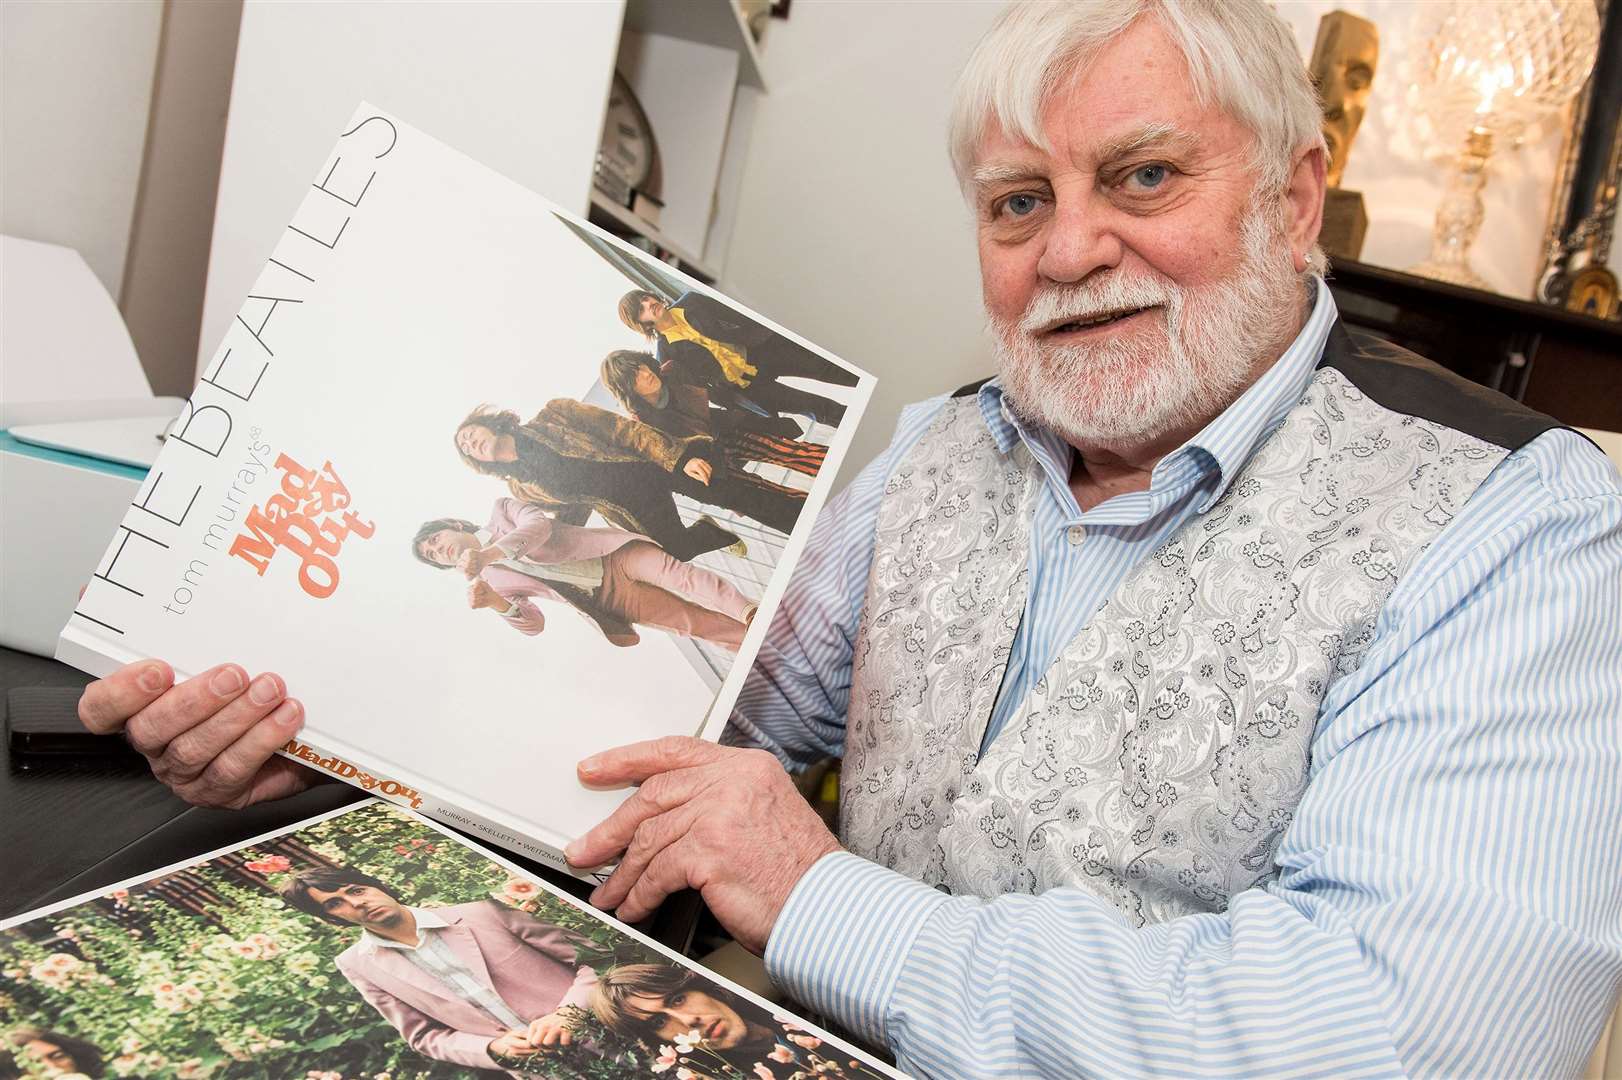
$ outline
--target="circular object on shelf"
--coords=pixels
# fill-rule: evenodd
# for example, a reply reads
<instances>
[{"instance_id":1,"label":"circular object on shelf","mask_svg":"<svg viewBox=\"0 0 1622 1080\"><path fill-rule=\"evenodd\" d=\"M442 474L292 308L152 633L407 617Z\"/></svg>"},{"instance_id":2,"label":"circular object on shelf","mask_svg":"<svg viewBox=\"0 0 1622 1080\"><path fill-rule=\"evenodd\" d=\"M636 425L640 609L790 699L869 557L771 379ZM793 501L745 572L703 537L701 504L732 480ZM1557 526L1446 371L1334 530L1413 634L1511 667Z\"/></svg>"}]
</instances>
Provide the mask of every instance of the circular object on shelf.
<instances>
[{"instance_id":1,"label":"circular object on shelf","mask_svg":"<svg viewBox=\"0 0 1622 1080\"><path fill-rule=\"evenodd\" d=\"M657 145L650 122L627 80L616 70L612 84L597 159L596 180L598 188L623 205L629 205L633 193L640 192L656 199L660 197L661 178Z\"/></svg>"}]
</instances>

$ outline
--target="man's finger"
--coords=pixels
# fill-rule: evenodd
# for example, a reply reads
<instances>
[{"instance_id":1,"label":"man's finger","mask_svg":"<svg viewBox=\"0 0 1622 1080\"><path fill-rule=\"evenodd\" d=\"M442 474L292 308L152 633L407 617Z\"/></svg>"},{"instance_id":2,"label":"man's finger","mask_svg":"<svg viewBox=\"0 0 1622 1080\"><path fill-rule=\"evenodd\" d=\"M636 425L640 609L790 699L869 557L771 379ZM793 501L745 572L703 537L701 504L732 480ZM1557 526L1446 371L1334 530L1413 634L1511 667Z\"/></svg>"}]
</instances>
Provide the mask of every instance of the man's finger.
<instances>
[{"instance_id":1,"label":"man's finger","mask_svg":"<svg viewBox=\"0 0 1622 1080\"><path fill-rule=\"evenodd\" d=\"M304 715L303 707L295 698L282 701L268 714L253 724L234 742L217 755L197 779L196 784L200 794L217 802L246 805L255 779L271 758L302 726Z\"/></svg>"},{"instance_id":2,"label":"man's finger","mask_svg":"<svg viewBox=\"0 0 1622 1080\"><path fill-rule=\"evenodd\" d=\"M111 734L122 730L129 719L153 702L174 684L174 672L167 663L154 660L145 660L129 664L110 675L87 686L78 704L78 715L81 722L88 730L97 734Z\"/></svg>"},{"instance_id":3,"label":"man's finger","mask_svg":"<svg viewBox=\"0 0 1622 1080\"><path fill-rule=\"evenodd\" d=\"M731 750L705 740L682 736L667 736L662 738L635 743L605 751L581 761L577 767L580 780L589 787L611 787L631 783L639 783L658 773L707 764L724 758Z\"/></svg>"},{"instance_id":4,"label":"man's finger","mask_svg":"<svg viewBox=\"0 0 1622 1080\"><path fill-rule=\"evenodd\" d=\"M592 893L589 902L600 908L611 910L620 905L652 860L671 844L685 836L697 811L693 803L689 802L669 812L645 819L638 825L621 861L607 880Z\"/></svg>"},{"instance_id":5,"label":"man's finger","mask_svg":"<svg viewBox=\"0 0 1622 1080\"><path fill-rule=\"evenodd\" d=\"M204 722L247 690L249 680L244 670L236 664L224 664L208 670L175 686L129 720L126 729L133 746L148 757L158 757L174 738Z\"/></svg>"},{"instance_id":6,"label":"man's finger","mask_svg":"<svg viewBox=\"0 0 1622 1080\"><path fill-rule=\"evenodd\" d=\"M668 896L691 885L698 886L692 879L689 851L692 845L679 841L663 849L649 864L614 915L624 922L633 923L649 917Z\"/></svg>"},{"instance_id":7,"label":"man's finger","mask_svg":"<svg viewBox=\"0 0 1622 1080\"><path fill-rule=\"evenodd\" d=\"M217 758L260 721L280 705L285 697L285 686L279 676L267 672L254 679L246 691L208 717L170 739L154 762L154 769L165 782L172 785L189 783L213 766ZM263 761L256 763L242 778L245 782ZM132 731L138 728L132 721Z\"/></svg>"},{"instance_id":8,"label":"man's finger","mask_svg":"<svg viewBox=\"0 0 1622 1080\"><path fill-rule=\"evenodd\" d=\"M627 849L648 820L688 802L708 786L699 770L683 769L652 776L606 819L564 848L566 858L577 867L601 866Z\"/></svg>"}]
</instances>

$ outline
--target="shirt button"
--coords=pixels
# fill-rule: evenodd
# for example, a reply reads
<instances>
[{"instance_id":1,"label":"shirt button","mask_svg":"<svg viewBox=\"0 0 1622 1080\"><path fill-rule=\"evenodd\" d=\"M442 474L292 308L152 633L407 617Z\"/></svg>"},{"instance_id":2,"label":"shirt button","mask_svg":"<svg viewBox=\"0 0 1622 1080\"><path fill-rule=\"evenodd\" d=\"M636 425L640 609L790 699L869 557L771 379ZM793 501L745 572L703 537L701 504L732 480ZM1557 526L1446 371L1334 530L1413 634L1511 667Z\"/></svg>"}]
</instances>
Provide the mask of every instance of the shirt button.
<instances>
[{"instance_id":1,"label":"shirt button","mask_svg":"<svg viewBox=\"0 0 1622 1080\"><path fill-rule=\"evenodd\" d=\"M1069 543L1073 546L1079 546L1084 540L1086 533L1084 527L1077 525L1073 525L1066 529L1066 537Z\"/></svg>"}]
</instances>

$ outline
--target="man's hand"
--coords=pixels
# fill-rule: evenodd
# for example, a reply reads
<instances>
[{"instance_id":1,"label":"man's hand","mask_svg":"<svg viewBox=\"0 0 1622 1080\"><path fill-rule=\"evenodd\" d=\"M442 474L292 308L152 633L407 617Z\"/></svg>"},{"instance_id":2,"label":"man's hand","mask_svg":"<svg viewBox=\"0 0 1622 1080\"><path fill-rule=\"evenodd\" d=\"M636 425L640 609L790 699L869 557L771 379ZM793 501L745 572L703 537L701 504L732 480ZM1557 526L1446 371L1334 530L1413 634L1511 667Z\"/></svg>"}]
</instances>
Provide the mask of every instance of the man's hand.
<instances>
[{"instance_id":1,"label":"man's hand","mask_svg":"<svg viewBox=\"0 0 1622 1080\"><path fill-rule=\"evenodd\" d=\"M707 486L710 482L712 474L712 467L709 462L695 457L689 459L682 467L684 473L693 479Z\"/></svg>"},{"instance_id":2,"label":"man's hand","mask_svg":"<svg viewBox=\"0 0 1622 1080\"><path fill-rule=\"evenodd\" d=\"M570 1045L572 1041L572 1032L569 1025L569 1018L562 1011L555 1011L530 1022L525 1037L528 1043L533 1047L564 1046Z\"/></svg>"},{"instance_id":3,"label":"man's hand","mask_svg":"<svg viewBox=\"0 0 1622 1080\"><path fill-rule=\"evenodd\" d=\"M457 562L457 568L461 570L467 578L474 579L489 565L504 557L504 553L499 547L492 546L481 549L471 548L463 552Z\"/></svg>"},{"instance_id":4,"label":"man's hand","mask_svg":"<svg viewBox=\"0 0 1622 1080\"><path fill-rule=\"evenodd\" d=\"M697 888L722 925L744 946L761 954L778 915L796 883L815 861L841 847L774 757L764 751L723 747L693 737L667 737L607 751L579 763L579 777L589 787L610 787L630 783L642 785L614 814L565 849L569 862L578 867L598 866L625 852L616 870L593 894L590 901L633 923L649 915L666 896L685 887Z\"/></svg>"},{"instance_id":5,"label":"man's hand","mask_svg":"<svg viewBox=\"0 0 1622 1080\"><path fill-rule=\"evenodd\" d=\"M488 608L499 611L505 611L509 606L509 601L503 597L490 585L482 579L475 579L469 587L468 596L469 606L474 609Z\"/></svg>"},{"instance_id":6,"label":"man's hand","mask_svg":"<svg viewBox=\"0 0 1622 1080\"><path fill-rule=\"evenodd\" d=\"M524 1033L516 1030L508 1030L489 1043L487 1051L493 1059L531 1056L537 1052L536 1047L531 1044Z\"/></svg>"},{"instance_id":7,"label":"man's hand","mask_svg":"<svg viewBox=\"0 0 1622 1080\"><path fill-rule=\"evenodd\" d=\"M97 735L123 732L133 746L147 758L156 777L183 798L196 805L235 808L295 794L320 781L319 774L288 759L272 756L301 728L305 714L299 701L288 697L282 679L267 672L250 681L241 666L225 663L177 685L171 668L162 661L136 661L86 688L78 707L80 722Z\"/></svg>"}]
</instances>

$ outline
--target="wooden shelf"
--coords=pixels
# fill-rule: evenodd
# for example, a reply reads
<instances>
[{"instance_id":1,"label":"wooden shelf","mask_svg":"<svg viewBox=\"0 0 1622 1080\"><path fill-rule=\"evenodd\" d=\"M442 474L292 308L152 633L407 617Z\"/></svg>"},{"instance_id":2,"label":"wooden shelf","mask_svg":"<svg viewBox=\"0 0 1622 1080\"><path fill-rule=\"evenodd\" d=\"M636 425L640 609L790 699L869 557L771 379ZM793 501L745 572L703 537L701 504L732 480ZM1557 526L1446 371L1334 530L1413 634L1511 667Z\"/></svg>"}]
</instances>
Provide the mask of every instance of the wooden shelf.
<instances>
[{"instance_id":1,"label":"wooden shelf","mask_svg":"<svg viewBox=\"0 0 1622 1080\"><path fill-rule=\"evenodd\" d=\"M1494 293L1476 290L1354 261L1335 259L1328 280L1342 318L1350 325L1370 331L1567 424L1609 431L1622 430L1622 404L1614 390L1622 376L1622 324Z\"/></svg>"},{"instance_id":2,"label":"wooden shelf","mask_svg":"<svg viewBox=\"0 0 1622 1080\"><path fill-rule=\"evenodd\" d=\"M760 51L748 29L739 6L732 0L628 0L623 28L637 33L662 35L733 50L740 54L739 82L763 90L767 89L764 67Z\"/></svg>"},{"instance_id":3,"label":"wooden shelf","mask_svg":"<svg viewBox=\"0 0 1622 1080\"><path fill-rule=\"evenodd\" d=\"M655 227L622 206L593 189L590 198L591 212L607 218L622 229L651 240L660 247L675 254L685 268L712 283L718 279L717 271L701 258L682 246L673 242Z\"/></svg>"}]
</instances>

